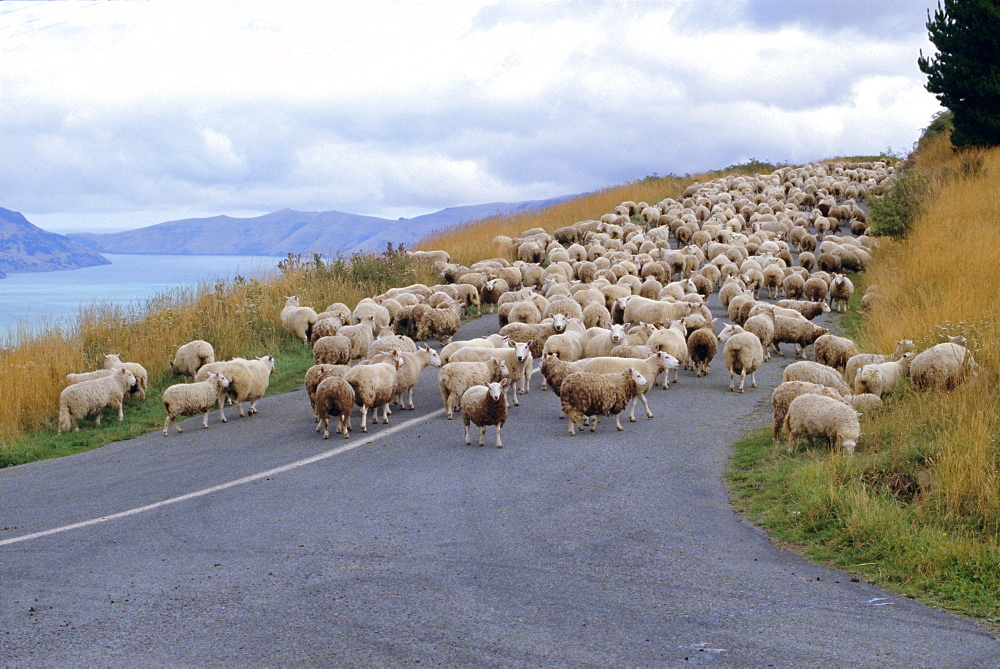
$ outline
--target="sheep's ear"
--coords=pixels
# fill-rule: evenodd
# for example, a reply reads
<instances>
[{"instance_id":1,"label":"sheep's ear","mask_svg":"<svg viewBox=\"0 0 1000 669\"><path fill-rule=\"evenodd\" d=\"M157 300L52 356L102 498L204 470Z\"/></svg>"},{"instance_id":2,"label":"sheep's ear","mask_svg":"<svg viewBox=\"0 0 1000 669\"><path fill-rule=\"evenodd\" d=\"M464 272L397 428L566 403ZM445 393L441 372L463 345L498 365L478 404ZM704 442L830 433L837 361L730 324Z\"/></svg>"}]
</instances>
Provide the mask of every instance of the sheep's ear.
<instances>
[{"instance_id":1,"label":"sheep's ear","mask_svg":"<svg viewBox=\"0 0 1000 669\"><path fill-rule=\"evenodd\" d=\"M500 382L502 387L506 387L508 384L508 380L509 379L505 378Z\"/></svg>"}]
</instances>

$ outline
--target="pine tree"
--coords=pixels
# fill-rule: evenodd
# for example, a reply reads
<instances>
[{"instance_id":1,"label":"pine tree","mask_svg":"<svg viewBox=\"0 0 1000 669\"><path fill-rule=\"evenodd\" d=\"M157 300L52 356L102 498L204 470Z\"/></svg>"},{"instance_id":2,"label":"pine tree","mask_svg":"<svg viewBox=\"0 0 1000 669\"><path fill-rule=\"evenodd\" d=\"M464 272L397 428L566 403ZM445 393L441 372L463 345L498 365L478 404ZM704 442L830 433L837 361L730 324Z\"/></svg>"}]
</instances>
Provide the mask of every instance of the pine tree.
<instances>
[{"instance_id":1,"label":"pine tree","mask_svg":"<svg viewBox=\"0 0 1000 669\"><path fill-rule=\"evenodd\" d=\"M954 131L951 139L955 146L1000 146L1000 0L943 0L943 9L940 1L932 17L929 10L926 26L931 40L939 52L931 58L925 58L921 52L918 62L919 69L929 76L925 88L935 94L941 104L954 113Z\"/></svg>"}]
</instances>

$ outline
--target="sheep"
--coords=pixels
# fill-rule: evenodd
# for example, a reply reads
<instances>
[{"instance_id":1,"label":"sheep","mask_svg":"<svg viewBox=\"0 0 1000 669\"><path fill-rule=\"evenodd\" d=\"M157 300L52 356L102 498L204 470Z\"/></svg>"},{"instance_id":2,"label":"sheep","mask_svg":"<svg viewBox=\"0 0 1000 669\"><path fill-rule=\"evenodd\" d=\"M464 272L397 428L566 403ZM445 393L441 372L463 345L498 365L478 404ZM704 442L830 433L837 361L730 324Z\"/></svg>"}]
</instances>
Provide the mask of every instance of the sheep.
<instances>
[{"instance_id":1,"label":"sheep","mask_svg":"<svg viewBox=\"0 0 1000 669\"><path fill-rule=\"evenodd\" d=\"M133 392L140 402L145 402L148 383L148 372L141 364L133 362L121 362L119 354L107 354L104 358L103 368L108 369L114 369L125 368L129 370L135 378L135 386Z\"/></svg>"},{"instance_id":2,"label":"sheep","mask_svg":"<svg viewBox=\"0 0 1000 669\"><path fill-rule=\"evenodd\" d=\"M763 348L764 361L770 360L770 350L774 336L774 321L772 315L765 313L759 313L746 319L742 327L747 331L757 336L760 341Z\"/></svg>"},{"instance_id":3,"label":"sheep","mask_svg":"<svg viewBox=\"0 0 1000 669\"><path fill-rule=\"evenodd\" d=\"M486 426L494 425L496 430L496 448L502 448L501 429L508 417L508 403L504 389L507 384L507 380L469 387L461 396L461 415L464 426L466 445L471 444L469 433L470 422L479 427L479 445L484 446Z\"/></svg>"},{"instance_id":4,"label":"sheep","mask_svg":"<svg viewBox=\"0 0 1000 669\"><path fill-rule=\"evenodd\" d=\"M626 342L627 325L614 324L608 328L601 328L597 327L587 329L583 335L582 342L582 357L590 358L610 356L611 349L618 345Z\"/></svg>"},{"instance_id":5,"label":"sheep","mask_svg":"<svg viewBox=\"0 0 1000 669\"><path fill-rule=\"evenodd\" d=\"M508 336L500 334L494 334L487 337L476 338L469 340L465 340L453 341L440 349L439 355L443 364L447 364L454 353L460 349L466 347L497 348L506 348L510 339Z\"/></svg>"},{"instance_id":6,"label":"sheep","mask_svg":"<svg viewBox=\"0 0 1000 669\"><path fill-rule=\"evenodd\" d=\"M806 381L826 386L835 389L844 397L853 394L851 389L845 382L840 373L830 367L811 361L798 361L789 365L783 370L782 381Z\"/></svg>"},{"instance_id":7,"label":"sheep","mask_svg":"<svg viewBox=\"0 0 1000 669\"><path fill-rule=\"evenodd\" d=\"M568 361L575 361L584 357L584 334L576 330L568 330L561 333L555 334L548 338L545 342L542 348L542 354L553 353L562 359Z\"/></svg>"},{"instance_id":8,"label":"sheep","mask_svg":"<svg viewBox=\"0 0 1000 669\"><path fill-rule=\"evenodd\" d=\"M804 295L805 279L799 274L792 274L785 276L781 283L781 289L786 299L797 299Z\"/></svg>"},{"instance_id":9,"label":"sheep","mask_svg":"<svg viewBox=\"0 0 1000 669\"><path fill-rule=\"evenodd\" d=\"M280 321L302 340L303 344L308 344L310 340L312 327L318 320L317 314L312 308L300 306L299 296L286 296L286 303L280 314Z\"/></svg>"},{"instance_id":10,"label":"sheep","mask_svg":"<svg viewBox=\"0 0 1000 669\"><path fill-rule=\"evenodd\" d=\"M912 341L903 339L896 342L896 347L895 351L892 355L860 353L850 357L845 364L844 374L847 384L853 388L855 379L858 371L866 364L875 364L897 360L907 351L916 350Z\"/></svg>"},{"instance_id":11,"label":"sheep","mask_svg":"<svg viewBox=\"0 0 1000 669\"><path fill-rule=\"evenodd\" d=\"M310 367L306 372L304 378L304 386L307 392L309 399L311 405L315 404L315 394L319 384L323 378L327 377L333 374L344 376L351 367L347 365L338 365L320 364Z\"/></svg>"},{"instance_id":12,"label":"sheep","mask_svg":"<svg viewBox=\"0 0 1000 669\"><path fill-rule=\"evenodd\" d=\"M916 353L910 351L903 354L899 360L865 365L858 372L854 381L854 390L856 394L869 393L882 397L909 374L911 361Z\"/></svg>"},{"instance_id":13,"label":"sheep","mask_svg":"<svg viewBox=\"0 0 1000 669\"><path fill-rule=\"evenodd\" d=\"M622 321L634 323L641 322L652 323L658 325L666 325L669 321L683 318L693 311L694 305L688 302L668 302L649 299L634 295L625 299Z\"/></svg>"},{"instance_id":14,"label":"sheep","mask_svg":"<svg viewBox=\"0 0 1000 669\"><path fill-rule=\"evenodd\" d=\"M600 327L604 328L609 327L612 323L611 313L603 303L589 303L583 310L583 323L585 327Z\"/></svg>"},{"instance_id":15,"label":"sheep","mask_svg":"<svg viewBox=\"0 0 1000 669\"><path fill-rule=\"evenodd\" d=\"M509 370L505 362L499 359L492 359L485 362L450 362L442 366L438 373L438 383L446 413L447 420L452 420L454 411L459 409L462 394L470 387L486 383L497 382L507 379L509 375Z\"/></svg>"},{"instance_id":16,"label":"sheep","mask_svg":"<svg viewBox=\"0 0 1000 669\"><path fill-rule=\"evenodd\" d=\"M525 394L530 391L530 375L532 371L531 365L533 357L530 351L530 342L517 342L513 348L494 349L476 348L467 348L461 349L451 356L451 362L487 362L492 359L496 358L504 361L510 373L511 382L508 387L514 391L513 405L519 406L518 393Z\"/></svg>"},{"instance_id":17,"label":"sheep","mask_svg":"<svg viewBox=\"0 0 1000 669\"><path fill-rule=\"evenodd\" d=\"M678 382L679 366L687 364L689 358L686 330L680 320L669 321L668 327L659 328L652 332L645 343L653 352L664 351L676 358L680 364L674 370L673 384ZM670 384L669 374L665 374L662 381L661 387L665 389Z\"/></svg>"},{"instance_id":18,"label":"sheep","mask_svg":"<svg viewBox=\"0 0 1000 669\"><path fill-rule=\"evenodd\" d=\"M950 390L962 383L969 374L975 376L979 367L975 361L972 354L965 346L966 340L962 337L951 337L949 342L938 344L916 355L913 359L910 368L910 373L915 389L919 391L940 390Z\"/></svg>"},{"instance_id":19,"label":"sheep","mask_svg":"<svg viewBox=\"0 0 1000 669\"><path fill-rule=\"evenodd\" d=\"M817 338L814 343L816 361L842 371L846 366L848 360L853 356L858 355L858 348L854 341L850 339L830 334L826 334Z\"/></svg>"},{"instance_id":20,"label":"sheep","mask_svg":"<svg viewBox=\"0 0 1000 669\"><path fill-rule=\"evenodd\" d=\"M349 438L350 422L350 417L355 401L355 391L342 375L331 373L325 373L321 371L312 404L317 420L316 432L322 426L324 439L329 438L329 421L331 414L338 417L338 429L343 435L345 439Z\"/></svg>"},{"instance_id":21,"label":"sheep","mask_svg":"<svg viewBox=\"0 0 1000 669\"><path fill-rule=\"evenodd\" d=\"M72 430L80 430L76 422L91 414L96 414L95 425L100 425L103 412L108 408L117 409L119 422L123 420L123 397L137 384L134 375L126 368L118 368L113 374L100 378L93 379L70 385L61 392L58 419L58 430L59 434Z\"/></svg>"},{"instance_id":22,"label":"sheep","mask_svg":"<svg viewBox=\"0 0 1000 669\"><path fill-rule=\"evenodd\" d=\"M480 303L483 305L489 305L489 309L488 313L494 313L499 297L510 290L508 283L503 279L491 278L485 282L480 292Z\"/></svg>"},{"instance_id":23,"label":"sheep","mask_svg":"<svg viewBox=\"0 0 1000 669\"><path fill-rule=\"evenodd\" d=\"M828 329L820 327L801 317L797 318L792 318L775 314L773 318L774 322L774 335L771 343L778 354L784 356L780 348L780 343L793 343L798 357L805 358L805 348L821 336L829 333Z\"/></svg>"},{"instance_id":24,"label":"sheep","mask_svg":"<svg viewBox=\"0 0 1000 669\"><path fill-rule=\"evenodd\" d=\"M846 311L848 307L848 302L854 291L854 286L850 279L845 275L841 274L837 274L830 283L829 294L831 308L841 311Z\"/></svg>"},{"instance_id":25,"label":"sheep","mask_svg":"<svg viewBox=\"0 0 1000 669\"><path fill-rule=\"evenodd\" d=\"M392 333L391 329L387 328L382 328L377 338L369 344L368 350L365 358L370 359L381 353L386 353L394 349L404 352L414 352L418 349L416 343L409 337L405 335L397 335Z\"/></svg>"},{"instance_id":26,"label":"sheep","mask_svg":"<svg viewBox=\"0 0 1000 669\"><path fill-rule=\"evenodd\" d=\"M810 321L825 313L829 313L831 310L830 306L823 300L816 301L806 300L783 299L774 303L774 307L779 308L790 309L796 311Z\"/></svg>"},{"instance_id":27,"label":"sheep","mask_svg":"<svg viewBox=\"0 0 1000 669\"><path fill-rule=\"evenodd\" d=\"M868 393L855 394L845 398L848 402L852 406L863 415L874 415L881 412L884 408L884 404L882 400L879 396Z\"/></svg>"},{"instance_id":28,"label":"sheep","mask_svg":"<svg viewBox=\"0 0 1000 669\"><path fill-rule=\"evenodd\" d=\"M565 332L570 322L563 314L555 314L551 320L532 324L517 322L513 322L501 327L499 333L507 337L514 342L531 342L531 352L533 357L541 357L546 342L551 336Z\"/></svg>"},{"instance_id":29,"label":"sheep","mask_svg":"<svg viewBox=\"0 0 1000 669\"><path fill-rule=\"evenodd\" d=\"M256 404L265 394L269 383L269 376L276 371L273 356L267 355L253 360L238 358L223 362L218 361L204 365L195 377L195 381L203 381L207 379L210 372L220 373L228 379L230 383L226 394L236 405L241 417L257 413ZM249 408L245 413L242 402L249 402ZM224 402L220 399L219 406L221 416Z\"/></svg>"},{"instance_id":30,"label":"sheep","mask_svg":"<svg viewBox=\"0 0 1000 669\"><path fill-rule=\"evenodd\" d=\"M745 378L748 373L751 377L751 387L756 388L755 373L763 363L763 349L759 338L755 334L748 332L738 325L734 324L727 324L718 336L718 340L724 343L723 355L725 364L730 374L730 382L729 391L734 391L735 374L740 374L739 392L744 393Z\"/></svg>"},{"instance_id":31,"label":"sheep","mask_svg":"<svg viewBox=\"0 0 1000 669\"><path fill-rule=\"evenodd\" d=\"M216 404L220 405L230 384L228 380L222 375L211 371L206 380L200 382L176 384L165 389L162 395L162 400L167 413L162 432L164 436L168 436L169 424L173 422L178 433L184 432L176 421L178 416L187 416L202 413L203 417L202 426L207 429L209 412ZM225 417L220 408L220 422L227 422Z\"/></svg>"},{"instance_id":32,"label":"sheep","mask_svg":"<svg viewBox=\"0 0 1000 669\"><path fill-rule=\"evenodd\" d=\"M362 317L359 323L341 327L337 332L338 336L343 336L349 338L351 342L351 346L350 359L361 358L366 355L370 346L374 339L374 317L370 314Z\"/></svg>"},{"instance_id":33,"label":"sheep","mask_svg":"<svg viewBox=\"0 0 1000 669\"><path fill-rule=\"evenodd\" d=\"M858 418L859 414L854 408L837 399L812 393L805 393L795 398L789 403L783 426L787 436L789 453L793 451L797 442L803 438L826 438L835 449L841 449L848 454L853 452L861 433Z\"/></svg>"},{"instance_id":34,"label":"sheep","mask_svg":"<svg viewBox=\"0 0 1000 669\"><path fill-rule=\"evenodd\" d=\"M340 328L344 326L345 322L340 316L326 316L320 314L317 321L312 328L310 338L312 345L322 337L327 336L331 336L337 334Z\"/></svg>"},{"instance_id":35,"label":"sheep","mask_svg":"<svg viewBox=\"0 0 1000 669\"><path fill-rule=\"evenodd\" d=\"M414 352L398 351L403 360L397 372L396 381L396 388L397 392L396 405L403 407L403 394L407 393L407 407L410 411L415 409L413 402L413 389L419 379L420 374L427 366L442 367L442 362L439 354L426 345Z\"/></svg>"},{"instance_id":36,"label":"sheep","mask_svg":"<svg viewBox=\"0 0 1000 669\"><path fill-rule=\"evenodd\" d=\"M402 356L396 351L389 353L389 361L356 366L351 368L344 377L355 392L355 402L361 409L361 431L367 433L367 414L369 408L373 408L373 422L378 422L378 407L383 409L382 422L388 425L388 404L396 395L396 373L403 361Z\"/></svg>"},{"instance_id":37,"label":"sheep","mask_svg":"<svg viewBox=\"0 0 1000 669\"><path fill-rule=\"evenodd\" d=\"M771 400L773 412L773 440L775 444L779 443L788 407L792 400L805 393L813 393L827 396L842 401L848 401L835 390L824 385L802 381L787 381L778 385L772 393Z\"/></svg>"},{"instance_id":38,"label":"sheep","mask_svg":"<svg viewBox=\"0 0 1000 669\"><path fill-rule=\"evenodd\" d=\"M461 325L461 304L453 301L430 310L422 320L417 332L417 339L426 341L431 335L443 346L449 344Z\"/></svg>"},{"instance_id":39,"label":"sheep","mask_svg":"<svg viewBox=\"0 0 1000 669\"><path fill-rule=\"evenodd\" d=\"M704 327L696 330L689 335L687 341L689 364L696 372L698 377L706 375L710 372L710 364L718 349L714 330L710 327Z\"/></svg>"},{"instance_id":40,"label":"sheep","mask_svg":"<svg viewBox=\"0 0 1000 669\"><path fill-rule=\"evenodd\" d=\"M815 302L826 301L829 290L829 285L827 281L818 276L811 276L805 283L803 293L807 300Z\"/></svg>"},{"instance_id":41,"label":"sheep","mask_svg":"<svg viewBox=\"0 0 1000 669\"><path fill-rule=\"evenodd\" d=\"M353 342L349 337L342 335L334 335L330 336L324 336L317 340L313 347L313 358L315 364L346 364L350 362L353 346Z\"/></svg>"},{"instance_id":42,"label":"sheep","mask_svg":"<svg viewBox=\"0 0 1000 669\"><path fill-rule=\"evenodd\" d=\"M193 378L202 365L215 361L214 349L209 342L202 340L195 340L179 347L174 358L170 363L170 369L171 373Z\"/></svg>"},{"instance_id":43,"label":"sheep","mask_svg":"<svg viewBox=\"0 0 1000 669\"><path fill-rule=\"evenodd\" d=\"M101 369L90 372L80 373L70 373L65 376L67 385L71 385L85 381L105 377L115 373L116 370L108 369Z\"/></svg>"},{"instance_id":44,"label":"sheep","mask_svg":"<svg viewBox=\"0 0 1000 669\"><path fill-rule=\"evenodd\" d=\"M616 374L603 374L587 372L575 372L570 374L563 380L560 391L562 409L568 419L568 431L571 436L575 436L577 423L586 417L591 417L590 430L595 431L600 415L614 415L616 428L623 431L620 421L620 414L625 408L630 400L634 399L647 382L643 375L630 367Z\"/></svg>"},{"instance_id":45,"label":"sheep","mask_svg":"<svg viewBox=\"0 0 1000 669\"><path fill-rule=\"evenodd\" d=\"M360 300L352 314L352 323L357 324L366 316L371 316L375 327L382 328L389 326L391 319L388 309L377 303L371 298L367 297Z\"/></svg>"},{"instance_id":46,"label":"sheep","mask_svg":"<svg viewBox=\"0 0 1000 669\"><path fill-rule=\"evenodd\" d=\"M584 372L602 374L616 373L626 369L633 369L649 380L639 386L629 414L629 422L636 422L634 414L637 403L641 400L648 418L654 418L644 394L651 390L660 374L668 374L671 369L676 369L679 365L678 360L666 352L660 351L645 359L636 359L609 357L602 357L590 358L579 361L574 364L575 369Z\"/></svg>"}]
</instances>

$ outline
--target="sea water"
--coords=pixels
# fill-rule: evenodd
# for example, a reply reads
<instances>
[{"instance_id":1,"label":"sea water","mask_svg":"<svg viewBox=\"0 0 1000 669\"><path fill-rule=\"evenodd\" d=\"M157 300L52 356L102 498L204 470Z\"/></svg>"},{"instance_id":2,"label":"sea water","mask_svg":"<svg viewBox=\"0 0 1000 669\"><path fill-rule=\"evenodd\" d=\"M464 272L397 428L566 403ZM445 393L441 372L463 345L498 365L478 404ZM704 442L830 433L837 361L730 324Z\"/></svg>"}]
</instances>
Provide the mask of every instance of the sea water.
<instances>
[{"instance_id":1,"label":"sea water","mask_svg":"<svg viewBox=\"0 0 1000 669\"><path fill-rule=\"evenodd\" d=\"M20 273L10 273L0 280L0 334L8 334L18 326L25 326L30 330L52 325L71 326L76 320L81 308L96 304L113 304L129 307L142 305L150 298L184 288L231 279L238 275L247 279L264 278L277 272L277 263L283 258L264 256L103 254L112 264L63 271Z\"/></svg>"}]
</instances>

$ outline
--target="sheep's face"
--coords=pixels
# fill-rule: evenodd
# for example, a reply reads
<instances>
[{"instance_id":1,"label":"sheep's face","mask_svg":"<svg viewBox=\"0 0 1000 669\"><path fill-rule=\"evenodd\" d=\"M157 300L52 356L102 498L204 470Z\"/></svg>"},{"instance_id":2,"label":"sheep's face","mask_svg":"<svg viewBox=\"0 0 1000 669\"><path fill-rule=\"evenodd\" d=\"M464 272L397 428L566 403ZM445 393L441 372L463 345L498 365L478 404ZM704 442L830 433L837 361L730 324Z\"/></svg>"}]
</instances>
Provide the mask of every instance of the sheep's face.
<instances>
[{"instance_id":1,"label":"sheep's face","mask_svg":"<svg viewBox=\"0 0 1000 669\"><path fill-rule=\"evenodd\" d=\"M286 307L292 307L290 306L296 307L300 306L299 298L296 296L286 296Z\"/></svg>"},{"instance_id":2,"label":"sheep's face","mask_svg":"<svg viewBox=\"0 0 1000 669\"><path fill-rule=\"evenodd\" d=\"M517 342L515 345L515 357L518 362L523 362L527 360L530 356L530 351L529 347L530 343Z\"/></svg>"},{"instance_id":3,"label":"sheep's face","mask_svg":"<svg viewBox=\"0 0 1000 669\"><path fill-rule=\"evenodd\" d=\"M721 342L725 342L737 333L737 326L734 324L727 324L719 334L717 339Z\"/></svg>"},{"instance_id":4,"label":"sheep's face","mask_svg":"<svg viewBox=\"0 0 1000 669\"><path fill-rule=\"evenodd\" d=\"M679 368L679 362L677 358L670 354L664 351L657 352L660 363L663 370L671 370Z\"/></svg>"},{"instance_id":5,"label":"sheep's face","mask_svg":"<svg viewBox=\"0 0 1000 669\"><path fill-rule=\"evenodd\" d=\"M552 316L553 323L552 323L554 331L557 333L562 333L565 331L567 324L567 318L565 314L557 313Z\"/></svg>"},{"instance_id":6,"label":"sheep's face","mask_svg":"<svg viewBox=\"0 0 1000 669\"><path fill-rule=\"evenodd\" d=\"M440 356L438 352L428 346L425 346L425 350L428 351L429 363L431 366L438 367L442 367L442 361Z\"/></svg>"},{"instance_id":7,"label":"sheep's face","mask_svg":"<svg viewBox=\"0 0 1000 669\"><path fill-rule=\"evenodd\" d=\"M499 401L503 394L503 388L506 384L506 380L503 382L493 382L488 385L488 393L491 398L495 401Z\"/></svg>"},{"instance_id":8,"label":"sheep's face","mask_svg":"<svg viewBox=\"0 0 1000 669\"><path fill-rule=\"evenodd\" d=\"M229 387L230 383L226 377L219 373L213 372L209 372L209 378L215 380L219 383L220 387L224 389Z\"/></svg>"},{"instance_id":9,"label":"sheep's face","mask_svg":"<svg viewBox=\"0 0 1000 669\"><path fill-rule=\"evenodd\" d=\"M639 371L632 368L629 368L627 371L632 379L639 388L645 387L646 383L646 379Z\"/></svg>"},{"instance_id":10,"label":"sheep's face","mask_svg":"<svg viewBox=\"0 0 1000 669\"><path fill-rule=\"evenodd\" d=\"M610 335L610 339L612 343L616 345L621 343L625 339L626 333L625 326L620 324L616 324L611 326Z\"/></svg>"}]
</instances>

